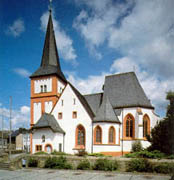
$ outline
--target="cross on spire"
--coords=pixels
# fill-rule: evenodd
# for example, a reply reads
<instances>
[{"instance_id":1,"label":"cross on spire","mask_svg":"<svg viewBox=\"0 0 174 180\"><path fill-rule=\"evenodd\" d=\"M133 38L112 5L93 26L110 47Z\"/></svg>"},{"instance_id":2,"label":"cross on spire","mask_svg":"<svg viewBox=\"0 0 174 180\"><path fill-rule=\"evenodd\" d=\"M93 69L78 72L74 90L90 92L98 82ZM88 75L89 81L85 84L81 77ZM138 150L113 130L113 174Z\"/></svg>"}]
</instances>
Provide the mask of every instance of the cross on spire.
<instances>
[{"instance_id":1,"label":"cross on spire","mask_svg":"<svg viewBox=\"0 0 174 180\"><path fill-rule=\"evenodd\" d=\"M49 10L51 14L52 11L52 0L49 0Z\"/></svg>"}]
</instances>

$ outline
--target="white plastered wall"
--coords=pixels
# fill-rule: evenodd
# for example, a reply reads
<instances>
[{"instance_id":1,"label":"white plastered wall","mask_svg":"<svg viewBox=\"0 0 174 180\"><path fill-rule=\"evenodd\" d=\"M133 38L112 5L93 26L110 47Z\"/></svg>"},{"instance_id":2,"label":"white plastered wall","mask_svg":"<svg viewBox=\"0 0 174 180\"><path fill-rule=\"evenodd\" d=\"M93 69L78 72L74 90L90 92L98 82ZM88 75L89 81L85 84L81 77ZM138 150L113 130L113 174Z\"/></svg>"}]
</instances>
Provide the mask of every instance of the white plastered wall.
<instances>
[{"instance_id":1,"label":"white plastered wall","mask_svg":"<svg viewBox=\"0 0 174 180\"><path fill-rule=\"evenodd\" d=\"M64 83L62 81L58 80L57 83L57 89L58 93L62 93L62 92L65 87Z\"/></svg>"},{"instance_id":2,"label":"white plastered wall","mask_svg":"<svg viewBox=\"0 0 174 180\"><path fill-rule=\"evenodd\" d=\"M42 151L46 150L45 149L45 145L50 144L52 145L53 150L55 150L59 151L59 145L61 142L62 146L62 152L63 150L63 134L59 133L56 133L51 130L52 129L47 128L43 129L34 130L33 134L32 149L33 153L37 152L36 151L36 145L42 145ZM45 142L42 142L42 136L45 135Z\"/></svg>"},{"instance_id":3,"label":"white plastered wall","mask_svg":"<svg viewBox=\"0 0 174 180\"><path fill-rule=\"evenodd\" d=\"M41 116L41 102L37 102L39 103L34 103L33 113L34 115L34 124L38 121Z\"/></svg>"},{"instance_id":4,"label":"white plastered wall","mask_svg":"<svg viewBox=\"0 0 174 180\"><path fill-rule=\"evenodd\" d=\"M70 86L69 84L68 84L62 94L52 113L58 121L58 122L62 129L66 132L64 142L65 140L65 152L73 154L76 153L76 150L74 150L75 146L75 134L77 126L80 124L85 128L86 136L85 149L87 152L91 152L92 144L92 121L89 115ZM72 114L74 110L75 111L77 112L77 118L75 119L72 118ZM58 119L58 113L61 112L63 117L61 118L63 119ZM75 100L75 105L74 102L74 98ZM62 99L63 101L63 106L62 103Z\"/></svg>"},{"instance_id":5,"label":"white plastered wall","mask_svg":"<svg viewBox=\"0 0 174 180\"><path fill-rule=\"evenodd\" d=\"M121 150L121 148L119 142L120 139L119 134L120 124L116 123L94 123L93 127L93 131L94 130L96 126L100 126L100 127L102 130L102 144L94 144L93 147L93 151L94 153L105 152L120 152ZM108 141L109 137L108 138L109 134L109 129L112 125L115 129L116 134L115 139L116 137L115 141L116 141L114 145L109 145Z\"/></svg>"},{"instance_id":6,"label":"white plastered wall","mask_svg":"<svg viewBox=\"0 0 174 180\"><path fill-rule=\"evenodd\" d=\"M45 104L45 111L46 113L50 113L52 109L53 105L53 102L51 101L46 101Z\"/></svg>"},{"instance_id":7,"label":"white plastered wall","mask_svg":"<svg viewBox=\"0 0 174 180\"><path fill-rule=\"evenodd\" d=\"M51 92L52 90L52 78L46 78L48 79L35 80L34 83L34 93L41 93L41 84L42 86L46 85L47 87L47 92Z\"/></svg>"},{"instance_id":8,"label":"white plastered wall","mask_svg":"<svg viewBox=\"0 0 174 180\"><path fill-rule=\"evenodd\" d=\"M120 116L118 116L119 119L121 123L122 123L122 122L127 114L132 114L135 119L135 138L140 140L144 148L148 147L151 144L148 141L144 140L143 139L143 118L146 113L149 116L150 120L150 128L152 129L155 125L159 119L159 117L154 114L152 109L145 108L141 108L142 114L143 115L139 115L137 112L137 107L134 108L124 108L121 112ZM122 124L121 124L120 133L121 140L120 142L122 149L121 147L121 151L123 149L124 152L128 152L131 151L132 145L132 143L136 140L124 140L123 143L123 147L122 144L122 136L123 138L122 129Z\"/></svg>"}]
</instances>

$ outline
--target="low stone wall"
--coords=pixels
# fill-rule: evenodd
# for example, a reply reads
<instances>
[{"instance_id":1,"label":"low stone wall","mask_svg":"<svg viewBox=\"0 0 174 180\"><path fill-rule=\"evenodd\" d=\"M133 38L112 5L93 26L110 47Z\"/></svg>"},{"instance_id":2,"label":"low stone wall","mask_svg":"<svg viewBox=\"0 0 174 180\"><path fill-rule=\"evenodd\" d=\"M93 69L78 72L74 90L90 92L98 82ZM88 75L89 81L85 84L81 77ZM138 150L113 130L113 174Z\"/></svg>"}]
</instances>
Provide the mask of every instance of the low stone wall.
<instances>
[{"instance_id":1,"label":"low stone wall","mask_svg":"<svg viewBox=\"0 0 174 180\"><path fill-rule=\"evenodd\" d=\"M93 165L97 159L102 158L106 158L110 160L117 160L119 164L119 171L123 171L122 172L126 171L126 166L127 162L131 160L131 158L113 157L97 157L89 156L85 157L73 156L68 155L70 156L66 156L68 162L72 164L74 166L72 167L77 167L77 166L82 160L87 159L90 161L91 165ZM30 158L36 159L38 162L38 166L39 168L43 168L45 165L45 161L46 161L48 157L60 157L57 155L58 156L54 155L21 155L20 157L16 157L18 158L12 160L11 165L11 169L15 169L22 168L22 159L25 159L26 161L26 167L28 167L28 162ZM174 163L174 160L160 159L162 160L154 159L150 159L148 160L156 164L164 163L165 162L170 163Z\"/></svg>"}]
</instances>

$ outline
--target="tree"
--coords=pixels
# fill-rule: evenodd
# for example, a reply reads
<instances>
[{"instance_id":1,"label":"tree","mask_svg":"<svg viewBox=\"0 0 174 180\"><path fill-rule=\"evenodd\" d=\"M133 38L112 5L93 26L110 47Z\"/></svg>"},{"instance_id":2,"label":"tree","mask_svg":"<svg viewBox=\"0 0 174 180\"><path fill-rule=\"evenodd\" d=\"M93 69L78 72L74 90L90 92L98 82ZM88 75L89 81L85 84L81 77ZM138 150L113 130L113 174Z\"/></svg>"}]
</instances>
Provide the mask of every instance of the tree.
<instances>
[{"instance_id":1,"label":"tree","mask_svg":"<svg viewBox=\"0 0 174 180\"><path fill-rule=\"evenodd\" d=\"M167 93L166 99L170 101L170 103L167 108L166 117L158 123L157 124L152 130L151 132L151 136L148 136L147 138L151 143L150 150L158 150L164 153L169 154L173 154L174 152L174 92L171 92L171 91Z\"/></svg>"}]
</instances>

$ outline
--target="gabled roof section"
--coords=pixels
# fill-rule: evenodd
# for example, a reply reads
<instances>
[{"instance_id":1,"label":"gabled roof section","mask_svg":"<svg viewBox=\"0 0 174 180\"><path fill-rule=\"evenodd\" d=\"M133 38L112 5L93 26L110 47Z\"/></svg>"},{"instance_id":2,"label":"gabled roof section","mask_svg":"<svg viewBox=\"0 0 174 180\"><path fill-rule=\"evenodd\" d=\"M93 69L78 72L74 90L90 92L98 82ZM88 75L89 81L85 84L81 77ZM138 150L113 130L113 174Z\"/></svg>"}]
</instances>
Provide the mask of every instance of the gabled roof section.
<instances>
[{"instance_id":1,"label":"gabled roof section","mask_svg":"<svg viewBox=\"0 0 174 180\"><path fill-rule=\"evenodd\" d=\"M44 113L34 126L31 128L34 129L49 128L54 132L56 132L60 133L65 134L65 133L58 123L54 116L50 114L46 113Z\"/></svg>"},{"instance_id":2,"label":"gabled roof section","mask_svg":"<svg viewBox=\"0 0 174 180\"><path fill-rule=\"evenodd\" d=\"M92 120L94 116L94 114L86 100L84 96L82 95L81 94L70 82L69 84L76 95L85 109L91 118Z\"/></svg>"},{"instance_id":3,"label":"gabled roof section","mask_svg":"<svg viewBox=\"0 0 174 180\"><path fill-rule=\"evenodd\" d=\"M114 110L110 102L108 97L106 96L102 98L104 99L103 100L101 105L96 114L96 116L93 121L94 122L113 122L120 123L120 122L114 111Z\"/></svg>"},{"instance_id":4,"label":"gabled roof section","mask_svg":"<svg viewBox=\"0 0 174 180\"><path fill-rule=\"evenodd\" d=\"M154 108L151 104L140 84L134 72L129 72L127 73L119 74L108 76L105 77L104 92L104 96L107 96L109 99L114 109L117 108L136 107L142 107L154 109Z\"/></svg>"},{"instance_id":5,"label":"gabled roof section","mask_svg":"<svg viewBox=\"0 0 174 180\"><path fill-rule=\"evenodd\" d=\"M48 22L46 34L45 41L44 45L42 58L40 68L29 77L31 78L40 76L51 75L56 75L64 81L66 82L66 79L63 73L62 73L59 61L59 58L56 43L55 36L53 26L53 24L51 12L50 10L49 20Z\"/></svg>"},{"instance_id":6,"label":"gabled roof section","mask_svg":"<svg viewBox=\"0 0 174 180\"><path fill-rule=\"evenodd\" d=\"M84 97L92 110L95 115L96 115L96 113L100 106L102 101L103 93L98 93L96 94L92 94L84 95Z\"/></svg>"}]
</instances>

